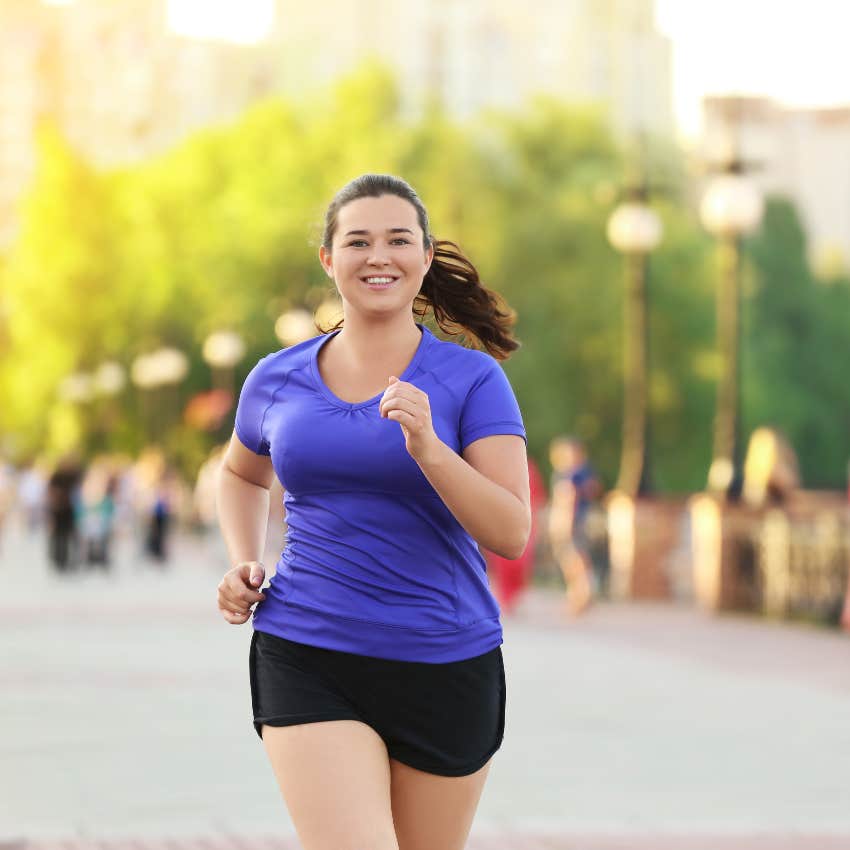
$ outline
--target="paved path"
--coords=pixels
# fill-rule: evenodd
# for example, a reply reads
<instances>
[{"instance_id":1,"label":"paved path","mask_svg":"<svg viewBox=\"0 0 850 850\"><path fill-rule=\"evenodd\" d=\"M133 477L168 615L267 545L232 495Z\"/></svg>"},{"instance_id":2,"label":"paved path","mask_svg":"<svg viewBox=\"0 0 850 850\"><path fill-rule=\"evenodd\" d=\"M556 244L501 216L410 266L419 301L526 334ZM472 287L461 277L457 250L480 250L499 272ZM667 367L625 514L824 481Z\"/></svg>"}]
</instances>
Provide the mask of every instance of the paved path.
<instances>
[{"instance_id":1,"label":"paved path","mask_svg":"<svg viewBox=\"0 0 850 850\"><path fill-rule=\"evenodd\" d=\"M654 605L604 605L576 623L561 618L558 597L538 590L506 625L505 655L509 694L505 744L495 760L476 820L469 850L810 850L850 849L850 638L828 631L738 617L709 618L687 609ZM220 622L213 606L220 571L219 550L184 538L170 567L163 572L135 558L125 542L114 574L55 577L43 562L41 542L7 538L0 558L0 848L91 850L229 848L295 850L298 846L251 722L245 663L250 630Z\"/></svg>"}]
</instances>

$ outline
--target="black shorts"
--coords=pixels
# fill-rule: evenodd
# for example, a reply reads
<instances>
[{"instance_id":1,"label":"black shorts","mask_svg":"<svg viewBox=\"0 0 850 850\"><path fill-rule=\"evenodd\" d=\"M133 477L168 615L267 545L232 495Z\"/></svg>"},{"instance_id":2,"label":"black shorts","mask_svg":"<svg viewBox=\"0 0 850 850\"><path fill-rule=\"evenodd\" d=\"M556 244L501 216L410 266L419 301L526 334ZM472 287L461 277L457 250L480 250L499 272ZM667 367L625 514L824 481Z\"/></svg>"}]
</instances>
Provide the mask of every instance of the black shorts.
<instances>
[{"instance_id":1,"label":"black shorts","mask_svg":"<svg viewBox=\"0 0 850 850\"><path fill-rule=\"evenodd\" d=\"M374 729L386 744L390 757L422 771L445 776L464 776L479 770L501 746L504 730L506 693L504 665L500 646L475 658L439 664L387 660L306 645L255 630L251 643L249 666L255 731L262 737L262 725L281 726L345 719L362 721Z\"/></svg>"}]
</instances>

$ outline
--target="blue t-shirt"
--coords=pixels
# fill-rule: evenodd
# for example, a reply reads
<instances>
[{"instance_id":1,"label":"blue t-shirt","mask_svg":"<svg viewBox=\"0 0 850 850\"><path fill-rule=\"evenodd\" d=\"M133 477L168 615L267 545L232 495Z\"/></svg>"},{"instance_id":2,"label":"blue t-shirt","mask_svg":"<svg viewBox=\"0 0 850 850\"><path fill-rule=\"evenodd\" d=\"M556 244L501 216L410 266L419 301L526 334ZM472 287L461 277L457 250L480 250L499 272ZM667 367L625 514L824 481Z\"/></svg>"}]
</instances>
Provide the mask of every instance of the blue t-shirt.
<instances>
[{"instance_id":1,"label":"blue t-shirt","mask_svg":"<svg viewBox=\"0 0 850 850\"><path fill-rule=\"evenodd\" d=\"M498 606L489 589L484 560L476 543L453 516L405 448L401 425L378 414L381 395L353 405L336 397L323 382L317 364L318 349L334 334L320 336L262 358L243 383L234 426L241 442L257 454L269 455L285 491L287 541L264 600L255 608L254 628L297 642L379 658L437 663L459 660L482 654L503 643ZM421 323L422 339L411 362L399 378L427 392L436 436L458 453L475 440L495 434L525 435L521 414L511 387L498 362L488 354L438 339Z\"/></svg>"}]
</instances>

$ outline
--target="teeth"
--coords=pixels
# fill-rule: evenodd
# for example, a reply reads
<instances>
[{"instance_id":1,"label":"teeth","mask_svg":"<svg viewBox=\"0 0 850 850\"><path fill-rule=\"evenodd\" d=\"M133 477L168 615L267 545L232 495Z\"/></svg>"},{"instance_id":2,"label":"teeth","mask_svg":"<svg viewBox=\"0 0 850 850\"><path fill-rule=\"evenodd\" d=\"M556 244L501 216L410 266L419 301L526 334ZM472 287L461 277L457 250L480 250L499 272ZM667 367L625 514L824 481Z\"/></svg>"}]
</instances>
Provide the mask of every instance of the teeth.
<instances>
[{"instance_id":1,"label":"teeth","mask_svg":"<svg viewBox=\"0 0 850 850\"><path fill-rule=\"evenodd\" d=\"M394 279L390 277L370 277L366 278L366 282L372 284L378 284L391 283Z\"/></svg>"}]
</instances>

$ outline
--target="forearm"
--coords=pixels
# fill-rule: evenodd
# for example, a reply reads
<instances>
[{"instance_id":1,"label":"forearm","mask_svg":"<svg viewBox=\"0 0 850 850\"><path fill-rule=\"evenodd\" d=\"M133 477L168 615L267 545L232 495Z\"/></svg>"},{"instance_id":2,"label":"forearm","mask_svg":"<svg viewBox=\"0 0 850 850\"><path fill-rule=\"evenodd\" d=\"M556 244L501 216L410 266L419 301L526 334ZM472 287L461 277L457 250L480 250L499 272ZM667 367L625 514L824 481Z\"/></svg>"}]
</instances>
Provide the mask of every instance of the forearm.
<instances>
[{"instance_id":1,"label":"forearm","mask_svg":"<svg viewBox=\"0 0 850 850\"><path fill-rule=\"evenodd\" d=\"M442 441L429 459L419 463L420 469L458 522L479 545L503 557L518 558L524 550L530 531L531 513L516 495L487 478Z\"/></svg>"},{"instance_id":2,"label":"forearm","mask_svg":"<svg viewBox=\"0 0 850 850\"><path fill-rule=\"evenodd\" d=\"M216 489L216 500L219 524L230 558L231 564L247 561L260 561L263 555L268 524L270 490L239 477L224 465L220 471Z\"/></svg>"}]
</instances>

